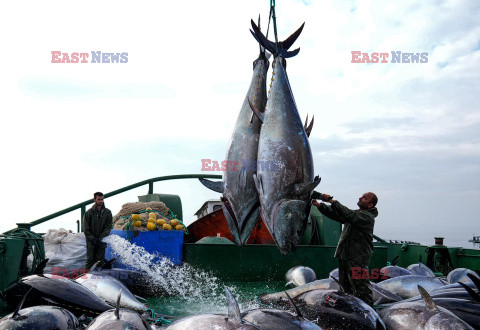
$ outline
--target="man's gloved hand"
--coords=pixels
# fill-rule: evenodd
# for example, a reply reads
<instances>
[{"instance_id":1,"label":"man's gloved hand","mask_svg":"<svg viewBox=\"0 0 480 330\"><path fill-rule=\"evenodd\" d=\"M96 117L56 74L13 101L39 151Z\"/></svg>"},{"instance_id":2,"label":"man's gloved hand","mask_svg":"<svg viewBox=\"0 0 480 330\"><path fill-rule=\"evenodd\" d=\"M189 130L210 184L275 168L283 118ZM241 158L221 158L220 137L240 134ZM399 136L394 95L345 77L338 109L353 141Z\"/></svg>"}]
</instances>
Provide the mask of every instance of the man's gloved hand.
<instances>
[{"instance_id":1,"label":"man's gloved hand","mask_svg":"<svg viewBox=\"0 0 480 330\"><path fill-rule=\"evenodd\" d=\"M101 241L97 238L94 238L93 241L93 245L95 245L95 246L99 244L100 242Z\"/></svg>"}]
</instances>

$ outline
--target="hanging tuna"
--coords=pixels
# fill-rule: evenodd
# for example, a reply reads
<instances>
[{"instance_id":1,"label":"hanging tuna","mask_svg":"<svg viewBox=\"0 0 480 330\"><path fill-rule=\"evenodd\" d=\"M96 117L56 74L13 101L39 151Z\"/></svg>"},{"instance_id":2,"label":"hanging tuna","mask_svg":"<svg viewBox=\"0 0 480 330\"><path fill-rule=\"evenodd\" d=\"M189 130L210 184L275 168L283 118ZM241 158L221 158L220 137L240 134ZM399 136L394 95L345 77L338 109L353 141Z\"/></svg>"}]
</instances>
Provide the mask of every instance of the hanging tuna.
<instances>
[{"instance_id":1,"label":"hanging tuna","mask_svg":"<svg viewBox=\"0 0 480 330\"><path fill-rule=\"evenodd\" d=\"M274 55L272 81L264 114L253 102L250 103L253 110L262 121L257 158L259 164L275 164L275 166L259 167L254 178L260 201L262 218L282 254L286 254L296 249L305 229L311 205L311 198L313 190L319 183L321 179L314 176L313 160L306 130L302 124L285 69L286 63L285 58L294 56L299 53L299 48L290 52L288 50L299 36L303 28L304 24L294 33L283 42L273 43L268 40L252 20L253 35L259 43Z\"/></svg>"},{"instance_id":2,"label":"hanging tuna","mask_svg":"<svg viewBox=\"0 0 480 330\"><path fill-rule=\"evenodd\" d=\"M240 246L246 242L260 217L260 206L259 197L253 179L253 175L256 170L257 160L257 154L260 132L261 122L252 112L249 104L249 100L259 109L264 109L266 102L266 79L269 62L264 48L260 46L260 55L253 63L253 75L250 86L240 111L226 154L226 160L231 164L236 164L223 173L223 182L214 182L204 179L199 180L208 188L223 194L223 211L230 231L236 244Z\"/></svg>"}]
</instances>

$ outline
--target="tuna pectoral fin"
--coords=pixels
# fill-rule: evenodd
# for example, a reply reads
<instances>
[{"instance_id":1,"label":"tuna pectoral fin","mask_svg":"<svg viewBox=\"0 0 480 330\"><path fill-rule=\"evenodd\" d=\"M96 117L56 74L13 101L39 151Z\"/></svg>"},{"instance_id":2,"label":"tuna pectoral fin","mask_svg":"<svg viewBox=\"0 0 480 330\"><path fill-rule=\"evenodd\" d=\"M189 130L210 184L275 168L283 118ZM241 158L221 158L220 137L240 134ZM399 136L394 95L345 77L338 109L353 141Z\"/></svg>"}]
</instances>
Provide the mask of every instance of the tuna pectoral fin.
<instances>
[{"instance_id":1,"label":"tuna pectoral fin","mask_svg":"<svg viewBox=\"0 0 480 330\"><path fill-rule=\"evenodd\" d=\"M468 286L461 282L458 282L469 294L476 303L480 302L480 295Z\"/></svg>"},{"instance_id":2,"label":"tuna pectoral fin","mask_svg":"<svg viewBox=\"0 0 480 330\"><path fill-rule=\"evenodd\" d=\"M27 296L33 288L30 288L26 294L24 296L17 307L16 308L12 316L12 319L16 320L16 321L27 318L27 316L23 316L19 314L19 312L22 308L23 305L25 301Z\"/></svg>"},{"instance_id":3,"label":"tuna pectoral fin","mask_svg":"<svg viewBox=\"0 0 480 330\"><path fill-rule=\"evenodd\" d=\"M206 187L214 191L219 193L223 193L224 191L224 185L222 181L215 182L203 178L199 178L199 181Z\"/></svg>"},{"instance_id":4,"label":"tuna pectoral fin","mask_svg":"<svg viewBox=\"0 0 480 330\"><path fill-rule=\"evenodd\" d=\"M33 273L39 275L43 275L44 269L45 268L47 263L50 260L47 258L41 261L36 267Z\"/></svg>"},{"instance_id":5,"label":"tuna pectoral fin","mask_svg":"<svg viewBox=\"0 0 480 330\"><path fill-rule=\"evenodd\" d=\"M304 127L307 137L309 137L313 127L314 121L314 116L312 116L312 119L309 125L308 122L308 113L307 115Z\"/></svg>"},{"instance_id":6,"label":"tuna pectoral fin","mask_svg":"<svg viewBox=\"0 0 480 330\"><path fill-rule=\"evenodd\" d=\"M252 232L257 224L260 214L259 204L257 203L258 204L254 205L252 209L247 216L244 221L241 228L240 229L240 237L242 244L245 244L249 238Z\"/></svg>"},{"instance_id":7,"label":"tuna pectoral fin","mask_svg":"<svg viewBox=\"0 0 480 330\"><path fill-rule=\"evenodd\" d=\"M240 237L240 229L239 231L237 220L231 206L228 202L224 202L222 207L225 218L226 221L230 232L234 240L234 243L239 246L243 246L242 241Z\"/></svg>"},{"instance_id":8,"label":"tuna pectoral fin","mask_svg":"<svg viewBox=\"0 0 480 330\"><path fill-rule=\"evenodd\" d=\"M422 297L424 302L427 307L428 308L432 310L438 310L438 309L434 302L432 298L428 293L422 286L418 285L418 289Z\"/></svg>"},{"instance_id":9,"label":"tuna pectoral fin","mask_svg":"<svg viewBox=\"0 0 480 330\"><path fill-rule=\"evenodd\" d=\"M469 273L467 275L472 281L475 285L479 291L480 293L480 279L474 275Z\"/></svg>"},{"instance_id":10,"label":"tuna pectoral fin","mask_svg":"<svg viewBox=\"0 0 480 330\"><path fill-rule=\"evenodd\" d=\"M89 271L89 273L91 273L96 270L98 266L101 261L96 261L98 262L95 262L92 266Z\"/></svg>"},{"instance_id":11,"label":"tuna pectoral fin","mask_svg":"<svg viewBox=\"0 0 480 330\"><path fill-rule=\"evenodd\" d=\"M399 257L400 256L397 256L392 260L391 265L395 266L398 261Z\"/></svg>"},{"instance_id":12,"label":"tuna pectoral fin","mask_svg":"<svg viewBox=\"0 0 480 330\"><path fill-rule=\"evenodd\" d=\"M320 183L321 179L319 176L316 176L313 181L314 182L306 183L300 183L295 185L294 188L294 194L298 196L306 195L307 194L311 193L316 186Z\"/></svg>"},{"instance_id":13,"label":"tuna pectoral fin","mask_svg":"<svg viewBox=\"0 0 480 330\"><path fill-rule=\"evenodd\" d=\"M375 329L378 330L385 330L386 328L385 324L383 322L380 318L377 318L376 321L376 325Z\"/></svg>"},{"instance_id":14,"label":"tuna pectoral fin","mask_svg":"<svg viewBox=\"0 0 480 330\"><path fill-rule=\"evenodd\" d=\"M338 285L340 289L340 291L345 292L346 292L342 285L340 283L338 279L332 276L329 277L332 278Z\"/></svg>"},{"instance_id":15,"label":"tuna pectoral fin","mask_svg":"<svg viewBox=\"0 0 480 330\"><path fill-rule=\"evenodd\" d=\"M296 313L299 317L303 318L303 316L298 307L293 301L289 295L285 290L284 292L285 294L290 303L294 309Z\"/></svg>"},{"instance_id":16,"label":"tuna pectoral fin","mask_svg":"<svg viewBox=\"0 0 480 330\"><path fill-rule=\"evenodd\" d=\"M239 324L243 323L242 319L241 318L240 310L238 304L236 300L230 291L227 287L225 287L225 291L228 308L228 318L230 322L237 324Z\"/></svg>"},{"instance_id":17,"label":"tuna pectoral fin","mask_svg":"<svg viewBox=\"0 0 480 330\"><path fill-rule=\"evenodd\" d=\"M101 269L112 269L112 267L114 263L118 258L119 257L114 257L116 258L113 258L105 262L103 266L102 265Z\"/></svg>"},{"instance_id":18,"label":"tuna pectoral fin","mask_svg":"<svg viewBox=\"0 0 480 330\"><path fill-rule=\"evenodd\" d=\"M256 107L250 100L249 98L248 100L249 104L251 109L256 116L257 116L259 120L263 123L264 119L264 115Z\"/></svg>"},{"instance_id":19,"label":"tuna pectoral fin","mask_svg":"<svg viewBox=\"0 0 480 330\"><path fill-rule=\"evenodd\" d=\"M119 315L120 304L121 298L122 293L123 289L120 289L119 294L118 294L116 303L115 307L115 311L114 313L117 320L120 318Z\"/></svg>"},{"instance_id":20,"label":"tuna pectoral fin","mask_svg":"<svg viewBox=\"0 0 480 330\"><path fill-rule=\"evenodd\" d=\"M261 197L262 195L263 197L263 187L261 181L261 179L255 174L253 174L253 178L257 191Z\"/></svg>"}]
</instances>

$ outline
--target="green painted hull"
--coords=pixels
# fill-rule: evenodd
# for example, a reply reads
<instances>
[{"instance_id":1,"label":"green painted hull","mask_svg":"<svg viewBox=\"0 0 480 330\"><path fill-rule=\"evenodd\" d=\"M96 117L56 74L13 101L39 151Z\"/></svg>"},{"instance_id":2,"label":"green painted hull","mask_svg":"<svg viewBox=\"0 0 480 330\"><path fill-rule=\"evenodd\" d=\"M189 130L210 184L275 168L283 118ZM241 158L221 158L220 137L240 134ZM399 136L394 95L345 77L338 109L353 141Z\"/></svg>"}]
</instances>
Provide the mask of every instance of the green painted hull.
<instances>
[{"instance_id":1,"label":"green painted hull","mask_svg":"<svg viewBox=\"0 0 480 330\"><path fill-rule=\"evenodd\" d=\"M308 266L316 272L318 278L328 277L329 272L337 267L337 260L334 256L336 246L299 246L295 252L283 256L275 245L248 245L241 247L228 244L191 244L184 244L184 262L196 268L208 271L223 281L284 281L287 270L298 265ZM382 268L386 263L388 247L376 247L370 264L372 268Z\"/></svg>"},{"instance_id":2,"label":"green painted hull","mask_svg":"<svg viewBox=\"0 0 480 330\"><path fill-rule=\"evenodd\" d=\"M196 268L209 272L224 281L284 281L286 272L292 267L299 265L308 266L316 272L318 278L326 278L331 270L337 268L337 260L334 256L336 246L299 246L295 252L283 256L275 245L248 245L241 247L229 244L205 244L185 243L183 252L184 262ZM370 270L382 268L398 256L397 265L405 267L418 262L421 258L422 262L427 263L429 249L435 249L435 247L429 247L422 245L408 245L389 243L375 243L374 252L369 266ZM454 268L468 268L474 270L480 269L480 250L453 248L445 248L449 252Z\"/></svg>"}]
</instances>

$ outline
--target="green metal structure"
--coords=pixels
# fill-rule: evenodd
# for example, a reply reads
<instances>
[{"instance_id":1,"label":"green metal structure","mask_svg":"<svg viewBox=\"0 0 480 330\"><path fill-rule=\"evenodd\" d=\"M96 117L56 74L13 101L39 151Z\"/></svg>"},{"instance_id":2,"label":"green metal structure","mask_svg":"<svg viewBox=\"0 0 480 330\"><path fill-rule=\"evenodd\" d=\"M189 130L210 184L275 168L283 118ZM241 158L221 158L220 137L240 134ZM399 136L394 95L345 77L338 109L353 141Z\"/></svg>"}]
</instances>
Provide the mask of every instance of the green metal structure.
<instances>
[{"instance_id":1,"label":"green metal structure","mask_svg":"<svg viewBox=\"0 0 480 330\"><path fill-rule=\"evenodd\" d=\"M316 208L312 208L305 233L297 250L285 256L281 255L275 245L248 245L239 247L213 237L198 243L184 243L183 261L194 267L211 273L223 280L232 281L256 281L263 280L283 281L286 270L297 265L304 265L313 268L319 278L327 277L329 272L338 266L334 254L342 225L323 216ZM439 274L446 275L449 268L465 267L474 270L480 269L480 250L448 247L438 244L429 246L407 243L391 243L374 236L376 240L370 268L381 268L398 256L397 265L405 267L421 260ZM32 239L18 239L0 235L0 291L22 275L20 261L25 255L26 241L31 242ZM187 174L158 177L138 182L105 194L107 198L148 184L148 195L139 196L139 202L162 201L179 217L183 218L181 198L177 195L157 194L153 193L153 182L169 180L205 178L221 179L221 175L197 174ZM94 202L90 199L29 223L17 223L18 227L28 231L34 226L76 210L80 210L82 219L87 205Z\"/></svg>"}]
</instances>

